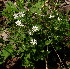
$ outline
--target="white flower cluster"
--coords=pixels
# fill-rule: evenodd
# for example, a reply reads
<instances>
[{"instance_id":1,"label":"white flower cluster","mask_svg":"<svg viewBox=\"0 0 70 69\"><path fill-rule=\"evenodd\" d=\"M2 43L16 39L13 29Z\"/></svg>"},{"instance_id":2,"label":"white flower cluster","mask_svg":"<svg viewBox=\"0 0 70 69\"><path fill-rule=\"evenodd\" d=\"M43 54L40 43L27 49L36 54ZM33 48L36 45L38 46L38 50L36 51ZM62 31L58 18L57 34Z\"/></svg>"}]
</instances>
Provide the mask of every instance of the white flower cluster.
<instances>
[{"instance_id":1,"label":"white flower cluster","mask_svg":"<svg viewBox=\"0 0 70 69\"><path fill-rule=\"evenodd\" d=\"M59 21L63 20L59 17L56 19ZM50 15L49 18L54 18L55 16ZM58 13L57 14L58 16Z\"/></svg>"},{"instance_id":2,"label":"white flower cluster","mask_svg":"<svg viewBox=\"0 0 70 69\"><path fill-rule=\"evenodd\" d=\"M37 26L33 26L32 28L32 32L30 31L31 30L28 31L29 35L33 35L33 33L31 33L34 32L39 31L39 28Z\"/></svg>"},{"instance_id":3,"label":"white flower cluster","mask_svg":"<svg viewBox=\"0 0 70 69\"><path fill-rule=\"evenodd\" d=\"M15 22L17 26L25 26L23 25L22 25L21 20L19 20Z\"/></svg>"},{"instance_id":4,"label":"white flower cluster","mask_svg":"<svg viewBox=\"0 0 70 69\"><path fill-rule=\"evenodd\" d=\"M39 31L39 30L37 26L33 26L32 29L33 32Z\"/></svg>"},{"instance_id":5,"label":"white flower cluster","mask_svg":"<svg viewBox=\"0 0 70 69\"><path fill-rule=\"evenodd\" d=\"M33 32L39 31L38 27L37 26L33 26L32 28L32 32L29 30L29 34L32 35L34 35L31 33ZM37 45L37 40L33 39L32 38L30 43L33 45Z\"/></svg>"},{"instance_id":6,"label":"white flower cluster","mask_svg":"<svg viewBox=\"0 0 70 69\"><path fill-rule=\"evenodd\" d=\"M18 16L18 14L15 14L13 15L14 17L15 20Z\"/></svg>"},{"instance_id":7,"label":"white flower cluster","mask_svg":"<svg viewBox=\"0 0 70 69\"><path fill-rule=\"evenodd\" d=\"M24 15L24 12L18 12L20 13L16 13L13 15L15 20L17 18L20 17L24 17L25 13Z\"/></svg>"},{"instance_id":8,"label":"white flower cluster","mask_svg":"<svg viewBox=\"0 0 70 69\"><path fill-rule=\"evenodd\" d=\"M24 12L20 12L18 13L19 17L24 17L25 13L24 15Z\"/></svg>"},{"instance_id":9,"label":"white flower cluster","mask_svg":"<svg viewBox=\"0 0 70 69\"><path fill-rule=\"evenodd\" d=\"M36 44L37 46L37 40L33 39L32 38L30 43L34 45Z\"/></svg>"}]
</instances>

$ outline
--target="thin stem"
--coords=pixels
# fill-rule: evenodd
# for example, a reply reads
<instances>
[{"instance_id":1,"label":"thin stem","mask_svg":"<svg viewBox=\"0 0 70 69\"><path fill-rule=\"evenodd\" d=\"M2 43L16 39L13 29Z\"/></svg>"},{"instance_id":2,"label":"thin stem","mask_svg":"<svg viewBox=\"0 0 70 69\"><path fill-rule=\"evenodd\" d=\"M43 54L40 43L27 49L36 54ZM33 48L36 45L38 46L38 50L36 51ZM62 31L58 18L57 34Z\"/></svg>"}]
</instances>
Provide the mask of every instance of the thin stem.
<instances>
[{"instance_id":1,"label":"thin stem","mask_svg":"<svg viewBox=\"0 0 70 69\"><path fill-rule=\"evenodd\" d=\"M47 69L48 69L48 64L47 66L48 60L48 45L47 47L47 58L45 58L46 68Z\"/></svg>"},{"instance_id":2,"label":"thin stem","mask_svg":"<svg viewBox=\"0 0 70 69\"><path fill-rule=\"evenodd\" d=\"M54 47L53 46L54 51L55 51L57 56L59 59L61 64L65 67L59 55Z\"/></svg>"},{"instance_id":3,"label":"thin stem","mask_svg":"<svg viewBox=\"0 0 70 69\"><path fill-rule=\"evenodd\" d=\"M53 46L54 52L55 50L56 54L58 57L60 61L61 64L62 61L59 55L55 49L54 48Z\"/></svg>"},{"instance_id":4,"label":"thin stem","mask_svg":"<svg viewBox=\"0 0 70 69\"><path fill-rule=\"evenodd\" d=\"M45 57L46 68L47 69L48 69L47 61Z\"/></svg>"}]
</instances>

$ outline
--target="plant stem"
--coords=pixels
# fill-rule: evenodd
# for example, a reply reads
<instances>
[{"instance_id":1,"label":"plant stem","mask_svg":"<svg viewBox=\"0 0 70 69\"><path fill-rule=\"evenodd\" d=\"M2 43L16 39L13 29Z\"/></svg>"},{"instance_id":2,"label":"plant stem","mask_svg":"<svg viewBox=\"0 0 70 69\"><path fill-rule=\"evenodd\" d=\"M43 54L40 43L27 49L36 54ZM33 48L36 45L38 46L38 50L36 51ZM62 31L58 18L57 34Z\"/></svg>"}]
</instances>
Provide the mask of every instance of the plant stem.
<instances>
[{"instance_id":1,"label":"plant stem","mask_svg":"<svg viewBox=\"0 0 70 69\"><path fill-rule=\"evenodd\" d=\"M56 54L60 61L60 64L63 64L61 65L65 67L59 55L54 47L53 48Z\"/></svg>"},{"instance_id":2,"label":"plant stem","mask_svg":"<svg viewBox=\"0 0 70 69\"><path fill-rule=\"evenodd\" d=\"M46 68L47 69L48 69L48 63L47 65L48 61L48 45L47 47L47 58L45 58Z\"/></svg>"},{"instance_id":3,"label":"plant stem","mask_svg":"<svg viewBox=\"0 0 70 69\"><path fill-rule=\"evenodd\" d=\"M46 68L47 69L48 69L47 61L45 57Z\"/></svg>"}]
</instances>

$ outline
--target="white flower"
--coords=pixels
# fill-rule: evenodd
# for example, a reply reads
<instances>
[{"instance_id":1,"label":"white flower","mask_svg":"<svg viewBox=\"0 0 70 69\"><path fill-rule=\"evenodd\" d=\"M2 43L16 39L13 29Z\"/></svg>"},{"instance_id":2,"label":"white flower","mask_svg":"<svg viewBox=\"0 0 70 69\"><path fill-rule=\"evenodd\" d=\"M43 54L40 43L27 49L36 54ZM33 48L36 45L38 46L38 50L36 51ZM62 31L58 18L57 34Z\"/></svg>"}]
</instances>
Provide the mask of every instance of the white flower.
<instances>
[{"instance_id":1,"label":"white flower","mask_svg":"<svg viewBox=\"0 0 70 69\"><path fill-rule=\"evenodd\" d=\"M19 13L19 17L24 17L25 13L24 15L24 12L19 12L18 15Z\"/></svg>"},{"instance_id":2,"label":"white flower","mask_svg":"<svg viewBox=\"0 0 70 69\"><path fill-rule=\"evenodd\" d=\"M49 19L50 18L54 18L54 16L50 15Z\"/></svg>"},{"instance_id":3,"label":"white flower","mask_svg":"<svg viewBox=\"0 0 70 69\"><path fill-rule=\"evenodd\" d=\"M36 12L35 14L37 14Z\"/></svg>"},{"instance_id":4,"label":"white flower","mask_svg":"<svg viewBox=\"0 0 70 69\"><path fill-rule=\"evenodd\" d=\"M33 35L31 31L29 31L29 35Z\"/></svg>"},{"instance_id":5,"label":"white flower","mask_svg":"<svg viewBox=\"0 0 70 69\"><path fill-rule=\"evenodd\" d=\"M19 20L15 22L17 24L15 25L21 26L25 26L21 24L21 20Z\"/></svg>"},{"instance_id":6,"label":"white flower","mask_svg":"<svg viewBox=\"0 0 70 69\"><path fill-rule=\"evenodd\" d=\"M30 43L34 45L36 44L37 46L37 40L33 39L32 39Z\"/></svg>"},{"instance_id":7,"label":"white flower","mask_svg":"<svg viewBox=\"0 0 70 69\"><path fill-rule=\"evenodd\" d=\"M46 15L42 15L40 16L44 16Z\"/></svg>"},{"instance_id":8,"label":"white flower","mask_svg":"<svg viewBox=\"0 0 70 69\"><path fill-rule=\"evenodd\" d=\"M21 12L17 13L16 15L16 13L13 15L14 17L15 20L17 17L24 17L25 13L24 15L24 12Z\"/></svg>"},{"instance_id":9,"label":"white flower","mask_svg":"<svg viewBox=\"0 0 70 69\"><path fill-rule=\"evenodd\" d=\"M15 14L13 15L14 17L15 20L18 16L18 14Z\"/></svg>"},{"instance_id":10,"label":"white flower","mask_svg":"<svg viewBox=\"0 0 70 69\"><path fill-rule=\"evenodd\" d=\"M17 6L16 2L14 2L14 5Z\"/></svg>"},{"instance_id":11,"label":"white flower","mask_svg":"<svg viewBox=\"0 0 70 69\"><path fill-rule=\"evenodd\" d=\"M56 5L58 5L58 3L53 3Z\"/></svg>"},{"instance_id":12,"label":"white flower","mask_svg":"<svg viewBox=\"0 0 70 69\"><path fill-rule=\"evenodd\" d=\"M57 29L58 31L58 27L54 27L56 31Z\"/></svg>"},{"instance_id":13,"label":"white flower","mask_svg":"<svg viewBox=\"0 0 70 69\"><path fill-rule=\"evenodd\" d=\"M21 20L19 20L15 22L18 26L19 25L21 24Z\"/></svg>"},{"instance_id":14,"label":"white flower","mask_svg":"<svg viewBox=\"0 0 70 69\"><path fill-rule=\"evenodd\" d=\"M22 46L25 47L25 45Z\"/></svg>"},{"instance_id":15,"label":"white flower","mask_svg":"<svg viewBox=\"0 0 70 69\"><path fill-rule=\"evenodd\" d=\"M47 50L48 52L48 49Z\"/></svg>"},{"instance_id":16,"label":"white flower","mask_svg":"<svg viewBox=\"0 0 70 69\"><path fill-rule=\"evenodd\" d=\"M58 15L58 13L55 14Z\"/></svg>"},{"instance_id":17,"label":"white flower","mask_svg":"<svg viewBox=\"0 0 70 69\"><path fill-rule=\"evenodd\" d=\"M45 16L46 15L38 14L41 16Z\"/></svg>"},{"instance_id":18,"label":"white flower","mask_svg":"<svg viewBox=\"0 0 70 69\"><path fill-rule=\"evenodd\" d=\"M57 37L59 37L58 35Z\"/></svg>"},{"instance_id":19,"label":"white flower","mask_svg":"<svg viewBox=\"0 0 70 69\"><path fill-rule=\"evenodd\" d=\"M58 21L62 20L62 19L58 17Z\"/></svg>"},{"instance_id":20,"label":"white flower","mask_svg":"<svg viewBox=\"0 0 70 69\"><path fill-rule=\"evenodd\" d=\"M33 34L30 30L28 31L29 35L33 35Z\"/></svg>"},{"instance_id":21,"label":"white flower","mask_svg":"<svg viewBox=\"0 0 70 69\"><path fill-rule=\"evenodd\" d=\"M38 31L39 31L38 27L34 26L33 25L32 30L33 32Z\"/></svg>"},{"instance_id":22,"label":"white flower","mask_svg":"<svg viewBox=\"0 0 70 69\"><path fill-rule=\"evenodd\" d=\"M55 5L58 5L56 2Z\"/></svg>"},{"instance_id":23,"label":"white flower","mask_svg":"<svg viewBox=\"0 0 70 69\"><path fill-rule=\"evenodd\" d=\"M39 10L41 10L40 8Z\"/></svg>"},{"instance_id":24,"label":"white flower","mask_svg":"<svg viewBox=\"0 0 70 69\"><path fill-rule=\"evenodd\" d=\"M60 21L60 18L58 16L58 21Z\"/></svg>"},{"instance_id":25,"label":"white flower","mask_svg":"<svg viewBox=\"0 0 70 69\"><path fill-rule=\"evenodd\" d=\"M30 35L33 33L29 32Z\"/></svg>"},{"instance_id":26,"label":"white flower","mask_svg":"<svg viewBox=\"0 0 70 69\"><path fill-rule=\"evenodd\" d=\"M25 26L21 24L21 25L18 26Z\"/></svg>"}]
</instances>

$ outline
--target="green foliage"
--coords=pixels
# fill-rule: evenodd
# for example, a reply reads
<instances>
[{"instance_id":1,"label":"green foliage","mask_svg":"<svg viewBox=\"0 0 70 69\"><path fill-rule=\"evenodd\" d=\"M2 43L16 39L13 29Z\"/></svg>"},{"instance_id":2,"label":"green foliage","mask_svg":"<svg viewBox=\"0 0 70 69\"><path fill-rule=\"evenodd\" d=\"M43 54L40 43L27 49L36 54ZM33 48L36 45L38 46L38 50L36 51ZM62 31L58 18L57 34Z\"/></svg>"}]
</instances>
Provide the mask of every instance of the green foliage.
<instances>
[{"instance_id":1,"label":"green foliage","mask_svg":"<svg viewBox=\"0 0 70 69\"><path fill-rule=\"evenodd\" d=\"M44 4L44 1L40 1L42 2L38 1L38 3L37 3L30 8L30 10L33 14L34 12L40 14L41 14L41 10L40 10Z\"/></svg>"},{"instance_id":2,"label":"green foliage","mask_svg":"<svg viewBox=\"0 0 70 69\"><path fill-rule=\"evenodd\" d=\"M6 5L6 9L4 9L2 14L6 16L10 19L12 20L12 17L13 13L18 11L18 10L14 5L12 2L8 1Z\"/></svg>"},{"instance_id":3,"label":"green foliage","mask_svg":"<svg viewBox=\"0 0 70 69\"><path fill-rule=\"evenodd\" d=\"M61 41L63 45L63 43L65 35L66 36L70 37L70 33L67 31L70 31L70 25L67 20L66 16L62 16L64 15L58 12L59 11L53 10L51 8L52 13L50 14L46 14L47 10L48 12L48 8L46 8L46 7L42 9L42 5L44 5L44 1L38 1L37 3L33 4L29 7L29 4L30 6L31 2L29 2L28 1L27 6L29 10L25 9L24 6L26 6L24 2L22 0L18 0L17 2L17 6L15 6L12 2L8 1L7 5L6 3L6 7L3 11L3 15L6 16L9 20L8 22L11 24L8 24L8 31L12 33L10 34L9 39L9 43L6 44L6 46L0 53L1 56L0 59L5 59L1 62L4 62L7 57L10 56L14 57L18 55L18 56L23 59L22 60L23 65L31 66L33 64L32 61L45 60L45 59L47 55L48 52L48 55L51 51L50 50L48 51L43 48L48 47L53 47L57 50L60 50L62 48L59 44ZM67 45L65 44L64 44L65 47ZM31 0L27 0L29 1ZM57 14L58 13L58 16Z\"/></svg>"}]
</instances>

